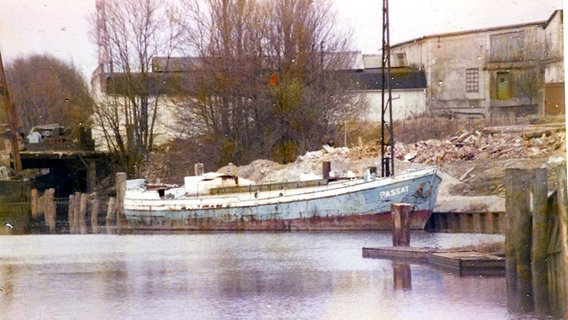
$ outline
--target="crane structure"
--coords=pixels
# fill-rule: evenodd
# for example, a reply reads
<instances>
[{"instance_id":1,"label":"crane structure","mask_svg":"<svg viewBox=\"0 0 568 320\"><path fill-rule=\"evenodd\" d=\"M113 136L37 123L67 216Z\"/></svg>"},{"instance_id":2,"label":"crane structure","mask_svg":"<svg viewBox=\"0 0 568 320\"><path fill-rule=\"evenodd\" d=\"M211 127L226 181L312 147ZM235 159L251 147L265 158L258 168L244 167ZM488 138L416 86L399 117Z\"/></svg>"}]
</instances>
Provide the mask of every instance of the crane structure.
<instances>
[{"instance_id":1,"label":"crane structure","mask_svg":"<svg viewBox=\"0 0 568 320\"><path fill-rule=\"evenodd\" d=\"M112 72L113 70L112 62L110 52L108 36L106 16L106 4L104 0L96 0L96 21L97 25L96 32L98 51L98 63L99 67L103 73Z\"/></svg>"},{"instance_id":2,"label":"crane structure","mask_svg":"<svg viewBox=\"0 0 568 320\"><path fill-rule=\"evenodd\" d=\"M22 170L22 166L20 154L20 145L18 137L19 135L18 126L19 118L17 109L13 105L10 97L1 52L0 55L0 100L3 104L5 108L8 118L10 132L11 152L11 156L13 167L17 177L21 174Z\"/></svg>"}]
</instances>

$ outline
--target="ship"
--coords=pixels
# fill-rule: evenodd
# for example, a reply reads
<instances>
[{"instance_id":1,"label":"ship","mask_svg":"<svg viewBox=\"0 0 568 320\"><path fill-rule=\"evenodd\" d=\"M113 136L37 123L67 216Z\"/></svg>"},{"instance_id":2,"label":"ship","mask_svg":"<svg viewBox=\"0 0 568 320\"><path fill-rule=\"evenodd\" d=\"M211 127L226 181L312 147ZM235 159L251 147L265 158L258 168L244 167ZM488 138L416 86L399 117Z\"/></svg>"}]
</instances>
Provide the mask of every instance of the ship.
<instances>
[{"instance_id":1,"label":"ship","mask_svg":"<svg viewBox=\"0 0 568 320\"><path fill-rule=\"evenodd\" d=\"M436 167L394 173L394 140L390 68L390 54L388 36L383 41L381 119L381 177L370 173L358 178L328 179L327 174L322 174L322 179L257 185L236 176L219 173L202 174L191 177L185 177L183 186L149 184L143 179L128 180L124 197L124 212L130 226L135 229L182 230L210 231L217 230L343 231L348 230L392 230L391 206L396 203L406 203L410 205L410 229L424 229L436 203L438 188L442 180Z\"/></svg>"},{"instance_id":2,"label":"ship","mask_svg":"<svg viewBox=\"0 0 568 320\"><path fill-rule=\"evenodd\" d=\"M390 230L392 225L391 218L391 205L395 203L408 203L411 207L410 228L423 230L436 204L438 188L442 180L436 166L405 171L388 177L377 177L371 174L355 178L331 179L317 179L305 181L260 184L232 175L215 172L185 177L183 186L156 183L151 184L142 179L127 180L124 198L124 212L130 228L143 230L230 231L337 231L360 230Z\"/></svg>"}]
</instances>

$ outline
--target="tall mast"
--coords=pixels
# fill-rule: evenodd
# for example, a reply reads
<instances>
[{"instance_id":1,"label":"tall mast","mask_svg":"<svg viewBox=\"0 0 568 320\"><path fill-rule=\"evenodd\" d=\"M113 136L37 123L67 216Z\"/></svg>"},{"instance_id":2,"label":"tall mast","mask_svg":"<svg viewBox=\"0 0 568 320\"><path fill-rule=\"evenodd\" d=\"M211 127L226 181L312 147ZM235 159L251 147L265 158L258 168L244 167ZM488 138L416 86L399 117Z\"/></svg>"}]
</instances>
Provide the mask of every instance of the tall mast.
<instances>
[{"instance_id":1,"label":"tall mast","mask_svg":"<svg viewBox=\"0 0 568 320\"><path fill-rule=\"evenodd\" d=\"M391 76L390 71L391 66L390 59L390 40L389 23L388 0L383 0L383 15L382 38L382 79L381 114L381 176L384 177L394 174L394 140L392 108ZM389 145L390 147L390 157L386 157L385 154Z\"/></svg>"},{"instance_id":2,"label":"tall mast","mask_svg":"<svg viewBox=\"0 0 568 320\"><path fill-rule=\"evenodd\" d=\"M0 95L5 107L9 120L9 126L11 135L11 139L12 157L14 169L18 177L22 171L22 166L20 154L19 149L19 144L17 136L20 134L17 131L17 124L18 120L17 111L12 104L9 94L5 72L1 54L0 51Z\"/></svg>"}]
</instances>

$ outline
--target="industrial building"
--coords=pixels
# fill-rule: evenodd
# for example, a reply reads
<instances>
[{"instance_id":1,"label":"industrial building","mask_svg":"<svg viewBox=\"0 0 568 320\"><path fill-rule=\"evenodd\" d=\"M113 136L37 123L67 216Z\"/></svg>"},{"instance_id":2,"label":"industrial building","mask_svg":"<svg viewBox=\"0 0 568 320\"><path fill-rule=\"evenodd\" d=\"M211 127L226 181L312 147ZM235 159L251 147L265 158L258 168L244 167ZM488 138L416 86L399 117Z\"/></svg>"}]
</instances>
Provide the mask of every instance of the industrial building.
<instances>
[{"instance_id":1,"label":"industrial building","mask_svg":"<svg viewBox=\"0 0 568 320\"><path fill-rule=\"evenodd\" d=\"M457 117L473 117L510 122L520 117L531 116L540 118L565 114L563 31L563 10L557 10L545 21L474 30L424 36L391 46L391 78L393 119L400 120L423 114L430 114ZM362 118L369 121L380 121L382 85L381 55L368 55L357 52L348 52L353 57L352 70L343 70L352 76L354 93L363 95L367 103ZM156 76L149 89L173 99L184 92L183 84L188 75L179 76L187 71L188 65L194 67L198 58L185 57L175 58L154 57L151 74ZM100 68L93 73L92 84L97 98L102 102L110 96L117 97L131 85L124 82L133 75L105 72ZM176 115L171 99L163 99L170 107L160 108L161 114L157 115L155 132L158 144L179 135L179 131L173 130ZM102 135L94 127L94 136L100 146Z\"/></svg>"},{"instance_id":2,"label":"industrial building","mask_svg":"<svg viewBox=\"0 0 568 320\"><path fill-rule=\"evenodd\" d=\"M488 117L492 119L501 117L538 116L552 116L565 113L564 90L563 10L556 10L547 21L476 30L425 36L391 46L391 60L396 65L402 65L425 71L427 86L425 97L426 111L436 114L449 114Z\"/></svg>"}]
</instances>

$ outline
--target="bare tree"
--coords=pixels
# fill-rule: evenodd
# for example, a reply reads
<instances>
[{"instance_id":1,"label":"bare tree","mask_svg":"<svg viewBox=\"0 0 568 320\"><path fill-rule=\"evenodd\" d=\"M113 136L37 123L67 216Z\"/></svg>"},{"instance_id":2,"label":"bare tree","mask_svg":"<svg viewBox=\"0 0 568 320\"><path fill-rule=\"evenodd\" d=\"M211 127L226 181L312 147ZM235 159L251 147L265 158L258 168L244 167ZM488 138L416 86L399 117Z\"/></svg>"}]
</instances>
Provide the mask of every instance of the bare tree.
<instances>
[{"instance_id":1,"label":"bare tree","mask_svg":"<svg viewBox=\"0 0 568 320\"><path fill-rule=\"evenodd\" d=\"M349 35L339 35L334 28L336 20L328 2L301 0L269 0L265 1L243 0L186 0L184 12L188 13L186 24L186 35L192 51L200 59L192 73L194 82L188 83L189 95L184 108L186 118L199 126L197 131L207 140L218 141L220 148L215 150L220 165L230 162L246 162L261 157L287 162L294 160L297 154L319 146L337 133L339 126L346 117L354 115L356 105L347 89L345 72L335 72L350 68L350 55L329 53L348 51Z\"/></svg>"},{"instance_id":2,"label":"bare tree","mask_svg":"<svg viewBox=\"0 0 568 320\"><path fill-rule=\"evenodd\" d=\"M90 118L92 114L93 101L90 95L88 87L82 75L72 66L52 57L44 55L33 55L29 57L16 59L7 67L7 76L14 105L18 108L22 117L23 129L27 131L33 126L51 123L57 123L70 128L86 127L90 126Z\"/></svg>"},{"instance_id":3,"label":"bare tree","mask_svg":"<svg viewBox=\"0 0 568 320\"><path fill-rule=\"evenodd\" d=\"M158 57L166 57L166 70L168 58L179 49L179 31L177 17L177 10L166 2L158 0L110 0L104 2L106 36L110 63L110 73L106 75L106 91L104 97L99 97L95 111L97 124L104 134L109 149L115 152L123 169L135 174L139 171L144 160L154 146L157 121L161 112L160 108L167 104L164 100L164 94L167 90L165 80L166 73L152 72L152 61ZM97 20L93 19L93 29L97 28Z\"/></svg>"}]
</instances>

